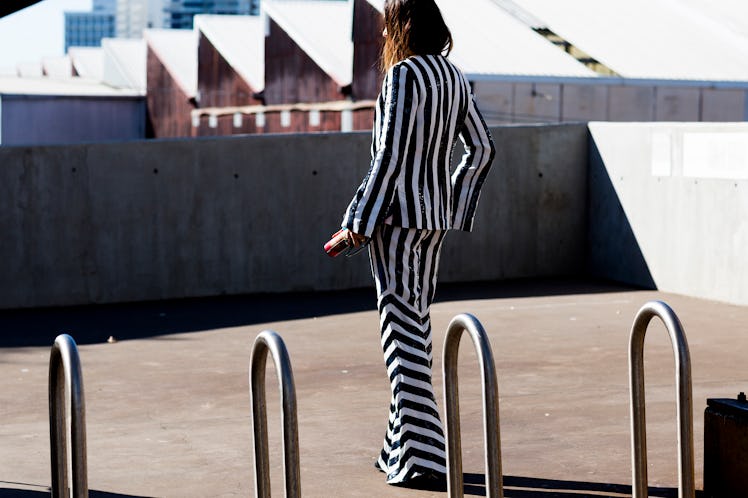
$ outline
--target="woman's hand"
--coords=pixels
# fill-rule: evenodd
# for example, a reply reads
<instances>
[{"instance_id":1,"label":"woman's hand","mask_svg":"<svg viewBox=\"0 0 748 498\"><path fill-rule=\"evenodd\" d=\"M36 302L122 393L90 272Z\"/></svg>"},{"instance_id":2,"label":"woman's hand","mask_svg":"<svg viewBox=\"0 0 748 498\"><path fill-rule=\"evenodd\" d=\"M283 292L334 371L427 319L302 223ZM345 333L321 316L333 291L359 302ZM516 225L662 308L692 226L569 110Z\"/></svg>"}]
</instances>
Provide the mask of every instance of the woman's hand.
<instances>
[{"instance_id":1,"label":"woman's hand","mask_svg":"<svg viewBox=\"0 0 748 498\"><path fill-rule=\"evenodd\" d=\"M347 230L346 235L347 233L347 238L349 245L353 246L353 247L357 248L366 242L367 238L366 236L352 232L351 230Z\"/></svg>"}]
</instances>

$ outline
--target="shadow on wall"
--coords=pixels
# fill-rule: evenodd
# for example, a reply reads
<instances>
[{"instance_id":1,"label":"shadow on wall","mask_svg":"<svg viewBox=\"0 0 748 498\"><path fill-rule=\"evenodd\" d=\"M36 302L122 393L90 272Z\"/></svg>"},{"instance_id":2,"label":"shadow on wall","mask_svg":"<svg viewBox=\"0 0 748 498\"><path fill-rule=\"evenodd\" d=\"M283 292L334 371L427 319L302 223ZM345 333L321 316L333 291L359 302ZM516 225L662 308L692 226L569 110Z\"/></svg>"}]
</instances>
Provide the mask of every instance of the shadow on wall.
<instances>
[{"instance_id":1,"label":"shadow on wall","mask_svg":"<svg viewBox=\"0 0 748 498\"><path fill-rule=\"evenodd\" d=\"M631 226L616 192L601 155L593 137L589 134L588 190L587 271L591 276L601 277L648 289L657 288Z\"/></svg>"}]
</instances>

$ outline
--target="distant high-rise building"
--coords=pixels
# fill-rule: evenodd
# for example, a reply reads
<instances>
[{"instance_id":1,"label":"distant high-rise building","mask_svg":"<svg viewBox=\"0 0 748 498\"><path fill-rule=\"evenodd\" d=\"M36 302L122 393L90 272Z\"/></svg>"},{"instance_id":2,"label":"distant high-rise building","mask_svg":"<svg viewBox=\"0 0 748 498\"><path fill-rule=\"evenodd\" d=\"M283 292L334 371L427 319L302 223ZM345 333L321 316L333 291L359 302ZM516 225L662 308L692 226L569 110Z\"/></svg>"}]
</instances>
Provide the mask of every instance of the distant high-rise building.
<instances>
[{"instance_id":1,"label":"distant high-rise building","mask_svg":"<svg viewBox=\"0 0 748 498\"><path fill-rule=\"evenodd\" d=\"M72 46L100 46L102 37L114 37L116 33L114 12L99 11L97 12L65 12L65 53Z\"/></svg>"},{"instance_id":2,"label":"distant high-rise building","mask_svg":"<svg viewBox=\"0 0 748 498\"><path fill-rule=\"evenodd\" d=\"M117 0L93 0L92 12L65 12L65 53L72 46L79 46L88 47L101 45L101 39L105 37L114 37L116 33L115 16L116 18L116 6Z\"/></svg>"},{"instance_id":3,"label":"distant high-rise building","mask_svg":"<svg viewBox=\"0 0 748 498\"><path fill-rule=\"evenodd\" d=\"M164 6L169 0L93 0L93 10L89 12L65 12L65 50L72 46L101 46L101 38L141 38L144 28L160 28L167 27Z\"/></svg>"},{"instance_id":4,"label":"distant high-rise building","mask_svg":"<svg viewBox=\"0 0 748 498\"><path fill-rule=\"evenodd\" d=\"M194 15L201 14L260 15L260 0L93 0L93 12L65 12L65 50L72 46L100 46L102 38L108 37L127 38L141 38L145 28L161 28L192 29Z\"/></svg>"},{"instance_id":5,"label":"distant high-rise building","mask_svg":"<svg viewBox=\"0 0 748 498\"><path fill-rule=\"evenodd\" d=\"M149 3L155 3L154 1L142 0L116 0L116 37L121 38L141 38L144 28L151 27L162 28L162 23L155 26L148 25L154 21L149 19Z\"/></svg>"},{"instance_id":6,"label":"distant high-rise building","mask_svg":"<svg viewBox=\"0 0 748 498\"><path fill-rule=\"evenodd\" d=\"M167 17L167 27L178 29L192 29L193 25L193 17L197 14L235 14L240 15L259 14L259 0L170 0L165 5L165 10Z\"/></svg>"},{"instance_id":7,"label":"distant high-rise building","mask_svg":"<svg viewBox=\"0 0 748 498\"><path fill-rule=\"evenodd\" d=\"M165 6L168 4L169 0L147 0L148 6L147 4L148 16L147 27L158 29L168 27L165 9Z\"/></svg>"},{"instance_id":8,"label":"distant high-rise building","mask_svg":"<svg viewBox=\"0 0 748 498\"><path fill-rule=\"evenodd\" d=\"M93 12L100 12L115 13L116 10L117 0L93 0Z\"/></svg>"}]
</instances>

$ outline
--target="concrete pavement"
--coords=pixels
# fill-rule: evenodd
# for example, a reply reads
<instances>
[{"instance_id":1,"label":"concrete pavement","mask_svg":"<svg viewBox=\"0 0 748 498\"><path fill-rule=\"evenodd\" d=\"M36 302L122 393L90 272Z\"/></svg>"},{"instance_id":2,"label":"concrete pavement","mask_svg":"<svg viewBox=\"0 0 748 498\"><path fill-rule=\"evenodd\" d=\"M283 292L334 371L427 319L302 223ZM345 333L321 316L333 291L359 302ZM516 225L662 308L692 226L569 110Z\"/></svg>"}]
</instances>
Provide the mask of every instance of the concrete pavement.
<instances>
[{"instance_id":1,"label":"concrete pavement","mask_svg":"<svg viewBox=\"0 0 748 498\"><path fill-rule=\"evenodd\" d=\"M384 433L389 395L379 345L372 289L349 292L238 297L60 309L5 311L0 314L0 497L35 498L45 496L50 482L47 407L47 373L50 345L57 332L68 332L78 340L83 369L87 410L89 485L93 495L111 498L251 496L254 492L247 366L252 342L259 331L272 328L284 337L292 359L298 397L302 495L312 497L435 497L447 494L390 487L372 466ZM503 461L507 497L617 497L630 495L630 460L627 347L630 326L637 310L648 300L661 299L673 306L685 328L692 356L697 487L702 488L703 446L703 410L709 397L732 397L748 389L744 352L748 350L748 308L595 282L567 281L524 281L440 287L433 310L436 398L442 400L441 352L445 329L452 316L467 311L481 319L490 337L498 370ZM663 325L653 321L646 342L646 360L649 469L651 496L672 496L677 477L673 355ZM484 495L480 380L473 348L464 338L460 355L460 388L466 493ZM274 496L282 496L279 424L275 374L268 368L269 425Z\"/></svg>"}]
</instances>

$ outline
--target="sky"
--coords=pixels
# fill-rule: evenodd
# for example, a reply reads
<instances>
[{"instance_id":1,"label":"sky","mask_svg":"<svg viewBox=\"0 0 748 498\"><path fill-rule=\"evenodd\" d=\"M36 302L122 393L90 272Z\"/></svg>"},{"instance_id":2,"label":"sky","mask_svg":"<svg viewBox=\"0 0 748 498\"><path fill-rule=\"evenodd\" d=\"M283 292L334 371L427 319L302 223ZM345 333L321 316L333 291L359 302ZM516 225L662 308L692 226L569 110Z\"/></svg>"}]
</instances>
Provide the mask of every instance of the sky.
<instances>
[{"instance_id":1,"label":"sky","mask_svg":"<svg viewBox=\"0 0 748 498\"><path fill-rule=\"evenodd\" d=\"M45 57L64 56L64 11L90 11L92 7L92 0L44 0L38 3L5 17L0 18L0 74L14 69L19 62L32 62L39 63Z\"/></svg>"}]
</instances>

